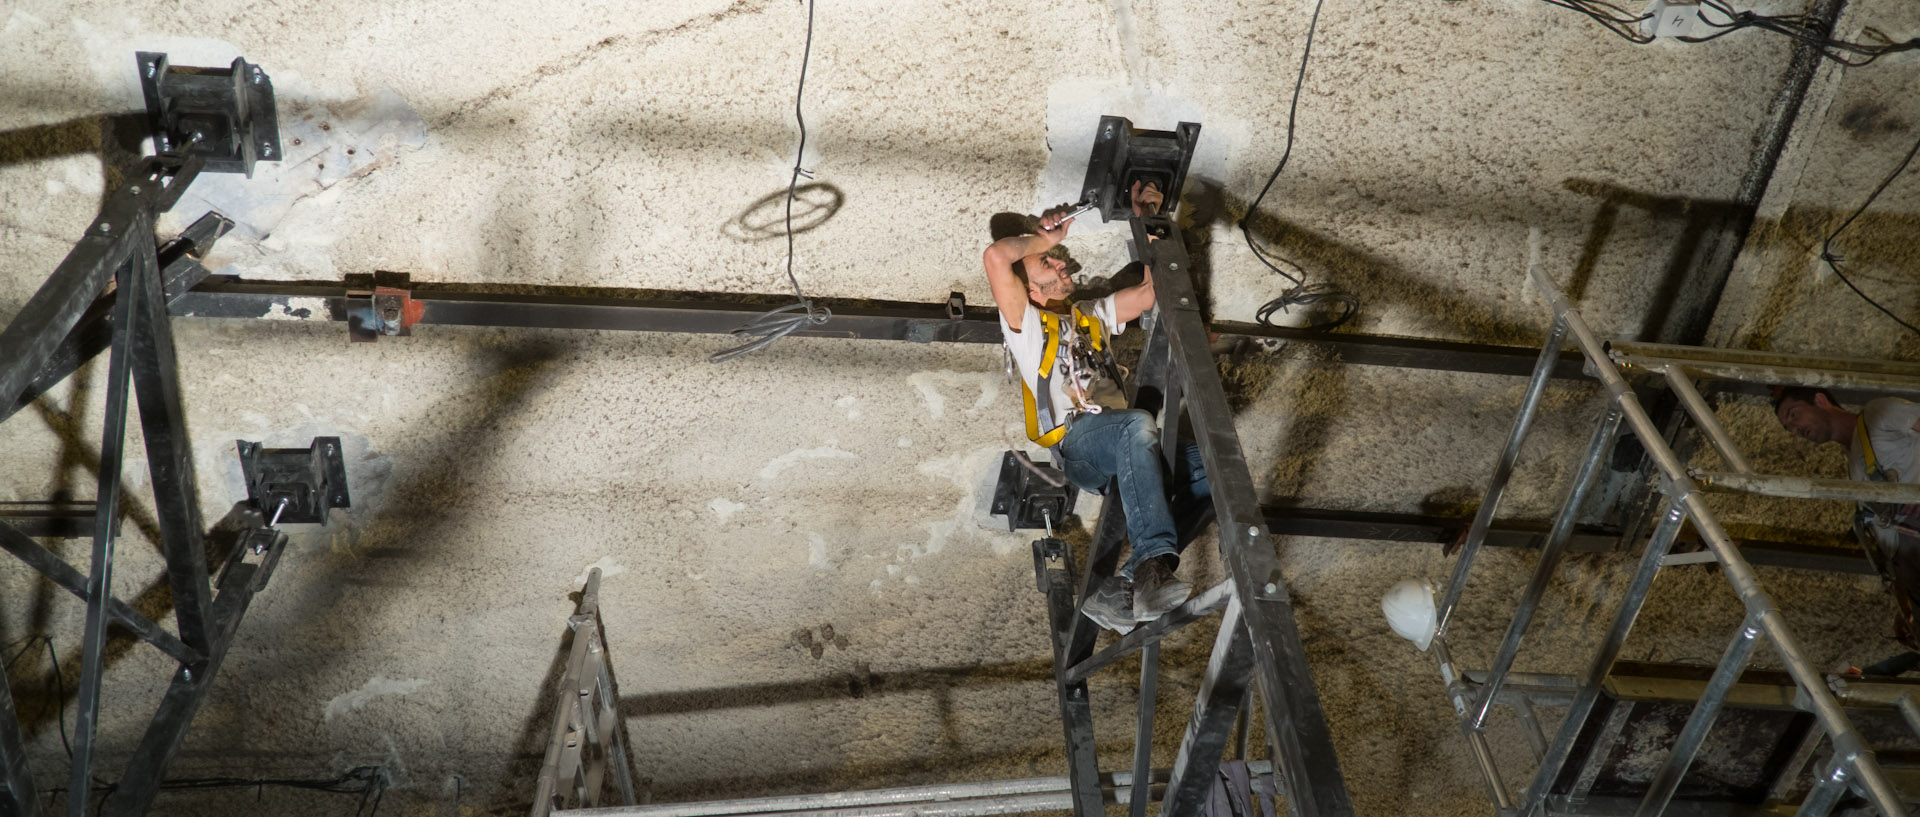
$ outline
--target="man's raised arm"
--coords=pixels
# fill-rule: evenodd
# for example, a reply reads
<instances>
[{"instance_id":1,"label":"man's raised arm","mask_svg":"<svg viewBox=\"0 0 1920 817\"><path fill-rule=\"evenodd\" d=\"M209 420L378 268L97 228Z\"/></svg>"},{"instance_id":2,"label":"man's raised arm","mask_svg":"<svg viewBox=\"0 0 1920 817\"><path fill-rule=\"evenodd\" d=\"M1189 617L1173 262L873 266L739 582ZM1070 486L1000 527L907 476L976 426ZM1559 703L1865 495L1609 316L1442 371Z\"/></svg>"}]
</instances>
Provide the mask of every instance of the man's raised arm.
<instances>
[{"instance_id":1,"label":"man's raised arm","mask_svg":"<svg viewBox=\"0 0 1920 817\"><path fill-rule=\"evenodd\" d=\"M1024 318L1024 311L1029 301L1027 284L1013 271L1013 265L1028 256L1049 250L1065 238L1073 219L1059 220L1067 205L1051 209L1040 219L1038 235L1011 236L994 242L983 254L983 265L995 301L1009 327L1018 332Z\"/></svg>"}]
</instances>

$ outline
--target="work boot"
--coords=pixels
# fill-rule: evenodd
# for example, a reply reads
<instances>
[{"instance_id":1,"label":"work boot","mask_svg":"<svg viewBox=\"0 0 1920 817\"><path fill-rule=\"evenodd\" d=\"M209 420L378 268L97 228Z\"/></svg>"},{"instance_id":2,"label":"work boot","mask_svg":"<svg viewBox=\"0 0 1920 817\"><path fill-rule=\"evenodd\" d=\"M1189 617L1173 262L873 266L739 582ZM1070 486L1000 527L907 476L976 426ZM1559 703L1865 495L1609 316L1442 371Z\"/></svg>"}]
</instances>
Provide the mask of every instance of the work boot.
<instances>
[{"instance_id":1,"label":"work boot","mask_svg":"<svg viewBox=\"0 0 1920 817\"><path fill-rule=\"evenodd\" d=\"M1178 564L1173 556L1162 556L1148 560L1135 569L1133 585L1133 617L1136 622L1151 621L1184 603L1190 595L1191 587L1174 576L1173 566Z\"/></svg>"},{"instance_id":2,"label":"work boot","mask_svg":"<svg viewBox=\"0 0 1920 817\"><path fill-rule=\"evenodd\" d=\"M1133 584L1123 577L1115 576L1102 580L1080 606L1080 612L1097 625L1123 635L1132 631L1137 623L1133 615Z\"/></svg>"}]
</instances>

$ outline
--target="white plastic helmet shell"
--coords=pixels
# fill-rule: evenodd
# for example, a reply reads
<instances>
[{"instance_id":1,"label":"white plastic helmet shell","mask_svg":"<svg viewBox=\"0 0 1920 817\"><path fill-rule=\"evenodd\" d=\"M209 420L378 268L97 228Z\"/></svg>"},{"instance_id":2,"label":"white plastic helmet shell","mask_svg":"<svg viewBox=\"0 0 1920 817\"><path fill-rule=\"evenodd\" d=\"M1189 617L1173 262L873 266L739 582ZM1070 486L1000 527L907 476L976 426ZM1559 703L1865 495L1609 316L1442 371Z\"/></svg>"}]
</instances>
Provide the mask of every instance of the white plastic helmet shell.
<instances>
[{"instance_id":1,"label":"white plastic helmet shell","mask_svg":"<svg viewBox=\"0 0 1920 817\"><path fill-rule=\"evenodd\" d=\"M1433 587L1429 582L1417 579L1408 579L1395 584L1382 598L1381 606L1390 627L1396 634L1412 642L1423 652L1428 649L1437 630L1437 611L1433 596Z\"/></svg>"}]
</instances>

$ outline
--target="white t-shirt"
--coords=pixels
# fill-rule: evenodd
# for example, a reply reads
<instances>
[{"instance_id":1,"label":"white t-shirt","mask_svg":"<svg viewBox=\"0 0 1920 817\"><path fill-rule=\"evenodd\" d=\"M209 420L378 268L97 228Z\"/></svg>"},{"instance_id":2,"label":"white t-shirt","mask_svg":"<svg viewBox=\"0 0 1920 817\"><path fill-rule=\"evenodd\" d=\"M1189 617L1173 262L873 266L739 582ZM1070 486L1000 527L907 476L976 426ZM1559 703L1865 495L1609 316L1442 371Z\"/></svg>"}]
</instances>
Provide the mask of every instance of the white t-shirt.
<instances>
[{"instance_id":1,"label":"white t-shirt","mask_svg":"<svg viewBox=\"0 0 1920 817\"><path fill-rule=\"evenodd\" d=\"M1896 482L1920 483L1920 431L1915 430L1916 423L1920 423L1920 404L1894 397L1882 397L1866 403L1861 414L1878 465L1890 473ZM1850 446L1848 455L1851 478L1858 481L1868 479L1861 436L1856 434Z\"/></svg>"},{"instance_id":2,"label":"white t-shirt","mask_svg":"<svg viewBox=\"0 0 1920 817\"><path fill-rule=\"evenodd\" d=\"M1861 414L1878 466L1888 472L1895 482L1920 483L1920 431L1915 431L1915 424L1920 421L1920 404L1894 397L1884 397L1865 403ZM1868 478L1861 435L1856 433L1847 451L1851 479L1864 481ZM1884 515L1871 528L1883 547L1892 550L1898 545L1898 537L1893 528L1879 523L1892 520Z\"/></svg>"},{"instance_id":3,"label":"white t-shirt","mask_svg":"<svg viewBox=\"0 0 1920 817\"><path fill-rule=\"evenodd\" d=\"M1013 331L1002 312L1000 318L1004 344L1014 358L1014 364L1029 390L1039 396L1039 368L1045 349L1045 337L1038 306L1028 302L1023 313L1023 322L1020 332ZM1076 404L1068 392L1068 384L1075 379L1069 375L1073 364L1068 336L1080 333L1075 321L1064 316L1061 322L1063 338L1056 352L1056 367L1050 379L1051 399L1057 413L1052 419L1052 426L1060 423ZM1110 295L1097 300L1077 302L1074 307L1102 321L1109 335L1119 335L1125 326L1116 320L1114 297ZM1043 418L1041 431L1046 431L1049 425Z\"/></svg>"}]
</instances>

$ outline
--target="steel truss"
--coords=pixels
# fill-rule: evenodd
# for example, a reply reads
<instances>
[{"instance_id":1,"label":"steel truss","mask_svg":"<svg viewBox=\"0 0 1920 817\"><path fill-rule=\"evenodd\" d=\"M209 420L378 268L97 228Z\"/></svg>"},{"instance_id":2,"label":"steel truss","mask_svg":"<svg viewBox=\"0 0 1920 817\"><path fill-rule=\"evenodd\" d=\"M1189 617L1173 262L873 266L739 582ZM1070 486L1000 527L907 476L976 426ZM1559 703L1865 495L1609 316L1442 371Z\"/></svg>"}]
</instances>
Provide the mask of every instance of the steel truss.
<instances>
[{"instance_id":1,"label":"steel truss","mask_svg":"<svg viewBox=\"0 0 1920 817\"><path fill-rule=\"evenodd\" d=\"M1826 734L1833 758L1815 777L1799 814L1823 817L1848 787L1856 790L1884 815L1905 815L1907 810L1870 749L1841 708L1824 677L1809 662L1749 563L1706 505L1707 490L1739 491L1770 496L1911 502L1914 486L1755 475L1695 385L1696 380L1795 385L1920 394L1920 365L1617 342L1604 345L1536 262L1528 274L1551 303L1554 319L1514 425L1437 612L1438 633L1431 643L1463 734L1502 815L1595 814L1593 803L1579 803L1586 774L1567 792L1568 763L1660 567L1685 560L1668 553L1685 524L1691 523L1748 611L1642 799L1621 812L1646 817L1665 811L1760 639L1769 639L1798 690L1799 705L1818 720L1811 742ZM1511 671L1525 632L1570 541L1573 524L1624 424L1648 454L1663 497L1657 523L1601 647L1567 694L1568 716L1550 742L1537 741L1538 766L1525 790L1515 793L1500 774L1484 731L1494 702L1512 703L1503 690L1519 675ZM1551 370L1570 339L1606 389L1608 407L1558 511L1536 567L1487 672L1470 679L1457 668L1447 646L1448 627L1536 413ZM1690 418L1731 470L1707 472L1689 468L1667 443L1628 379L1638 378L1671 389ZM1514 709L1529 737L1539 733L1524 695ZM1805 760L1785 773L1799 775Z\"/></svg>"},{"instance_id":2,"label":"steel truss","mask_svg":"<svg viewBox=\"0 0 1920 817\"><path fill-rule=\"evenodd\" d=\"M1208 476L1227 581L1190 599L1185 605L1095 653L1097 626L1076 611L1071 583L1073 570L1064 547L1047 539L1036 543L1037 578L1047 595L1074 810L1077 817L1104 815L1087 677L1136 651L1142 654L1131 801L1135 817L1145 814L1160 640L1175 629L1214 612L1221 612L1217 638L1161 802L1162 817L1192 817L1205 808L1236 721L1244 744L1256 692L1276 778L1292 815L1346 815L1354 811L1267 526L1267 512L1259 503L1208 343L1208 328L1200 312L1187 254L1171 218L1164 214L1130 219L1135 244L1152 274L1156 305L1143 318L1146 339L1132 385L1134 406L1156 412L1166 457L1179 456L1183 427L1190 426ZM1087 599L1098 583L1114 573L1124 532L1123 513L1115 491L1107 494L1077 598Z\"/></svg>"},{"instance_id":3,"label":"steel truss","mask_svg":"<svg viewBox=\"0 0 1920 817\"><path fill-rule=\"evenodd\" d=\"M168 655L179 665L125 772L103 802L106 815L144 814L160 787L162 776L206 696L252 599L270 578L287 539L254 515L244 520L240 537L213 579L180 396L169 310L170 300L197 284L206 271L195 261L232 223L212 213L165 246L156 246L153 225L202 171L250 171L256 139L273 140L271 87L263 73L240 60L225 74L202 70L170 75L164 54L140 53L139 61L162 146L167 142L161 117L185 116L192 135L179 141L177 152L151 157L111 196L79 242L0 335L0 419L11 416L103 350L109 353L106 412L95 501L90 505L50 504L39 517L0 514L0 547L85 602L82 666L66 802L67 815L83 817L91 801L109 620ZM173 635L111 594L129 403L137 401L178 633ZM43 813L11 697L0 675L0 766L7 782L0 812L35 817ZM33 535L84 535L92 539L90 570L83 572L33 540ZM226 136L248 140L243 148L214 137L201 146L202 129L216 129L206 114L229 88L245 99L238 116L222 121ZM246 155L231 159L219 153L228 146Z\"/></svg>"}]
</instances>

